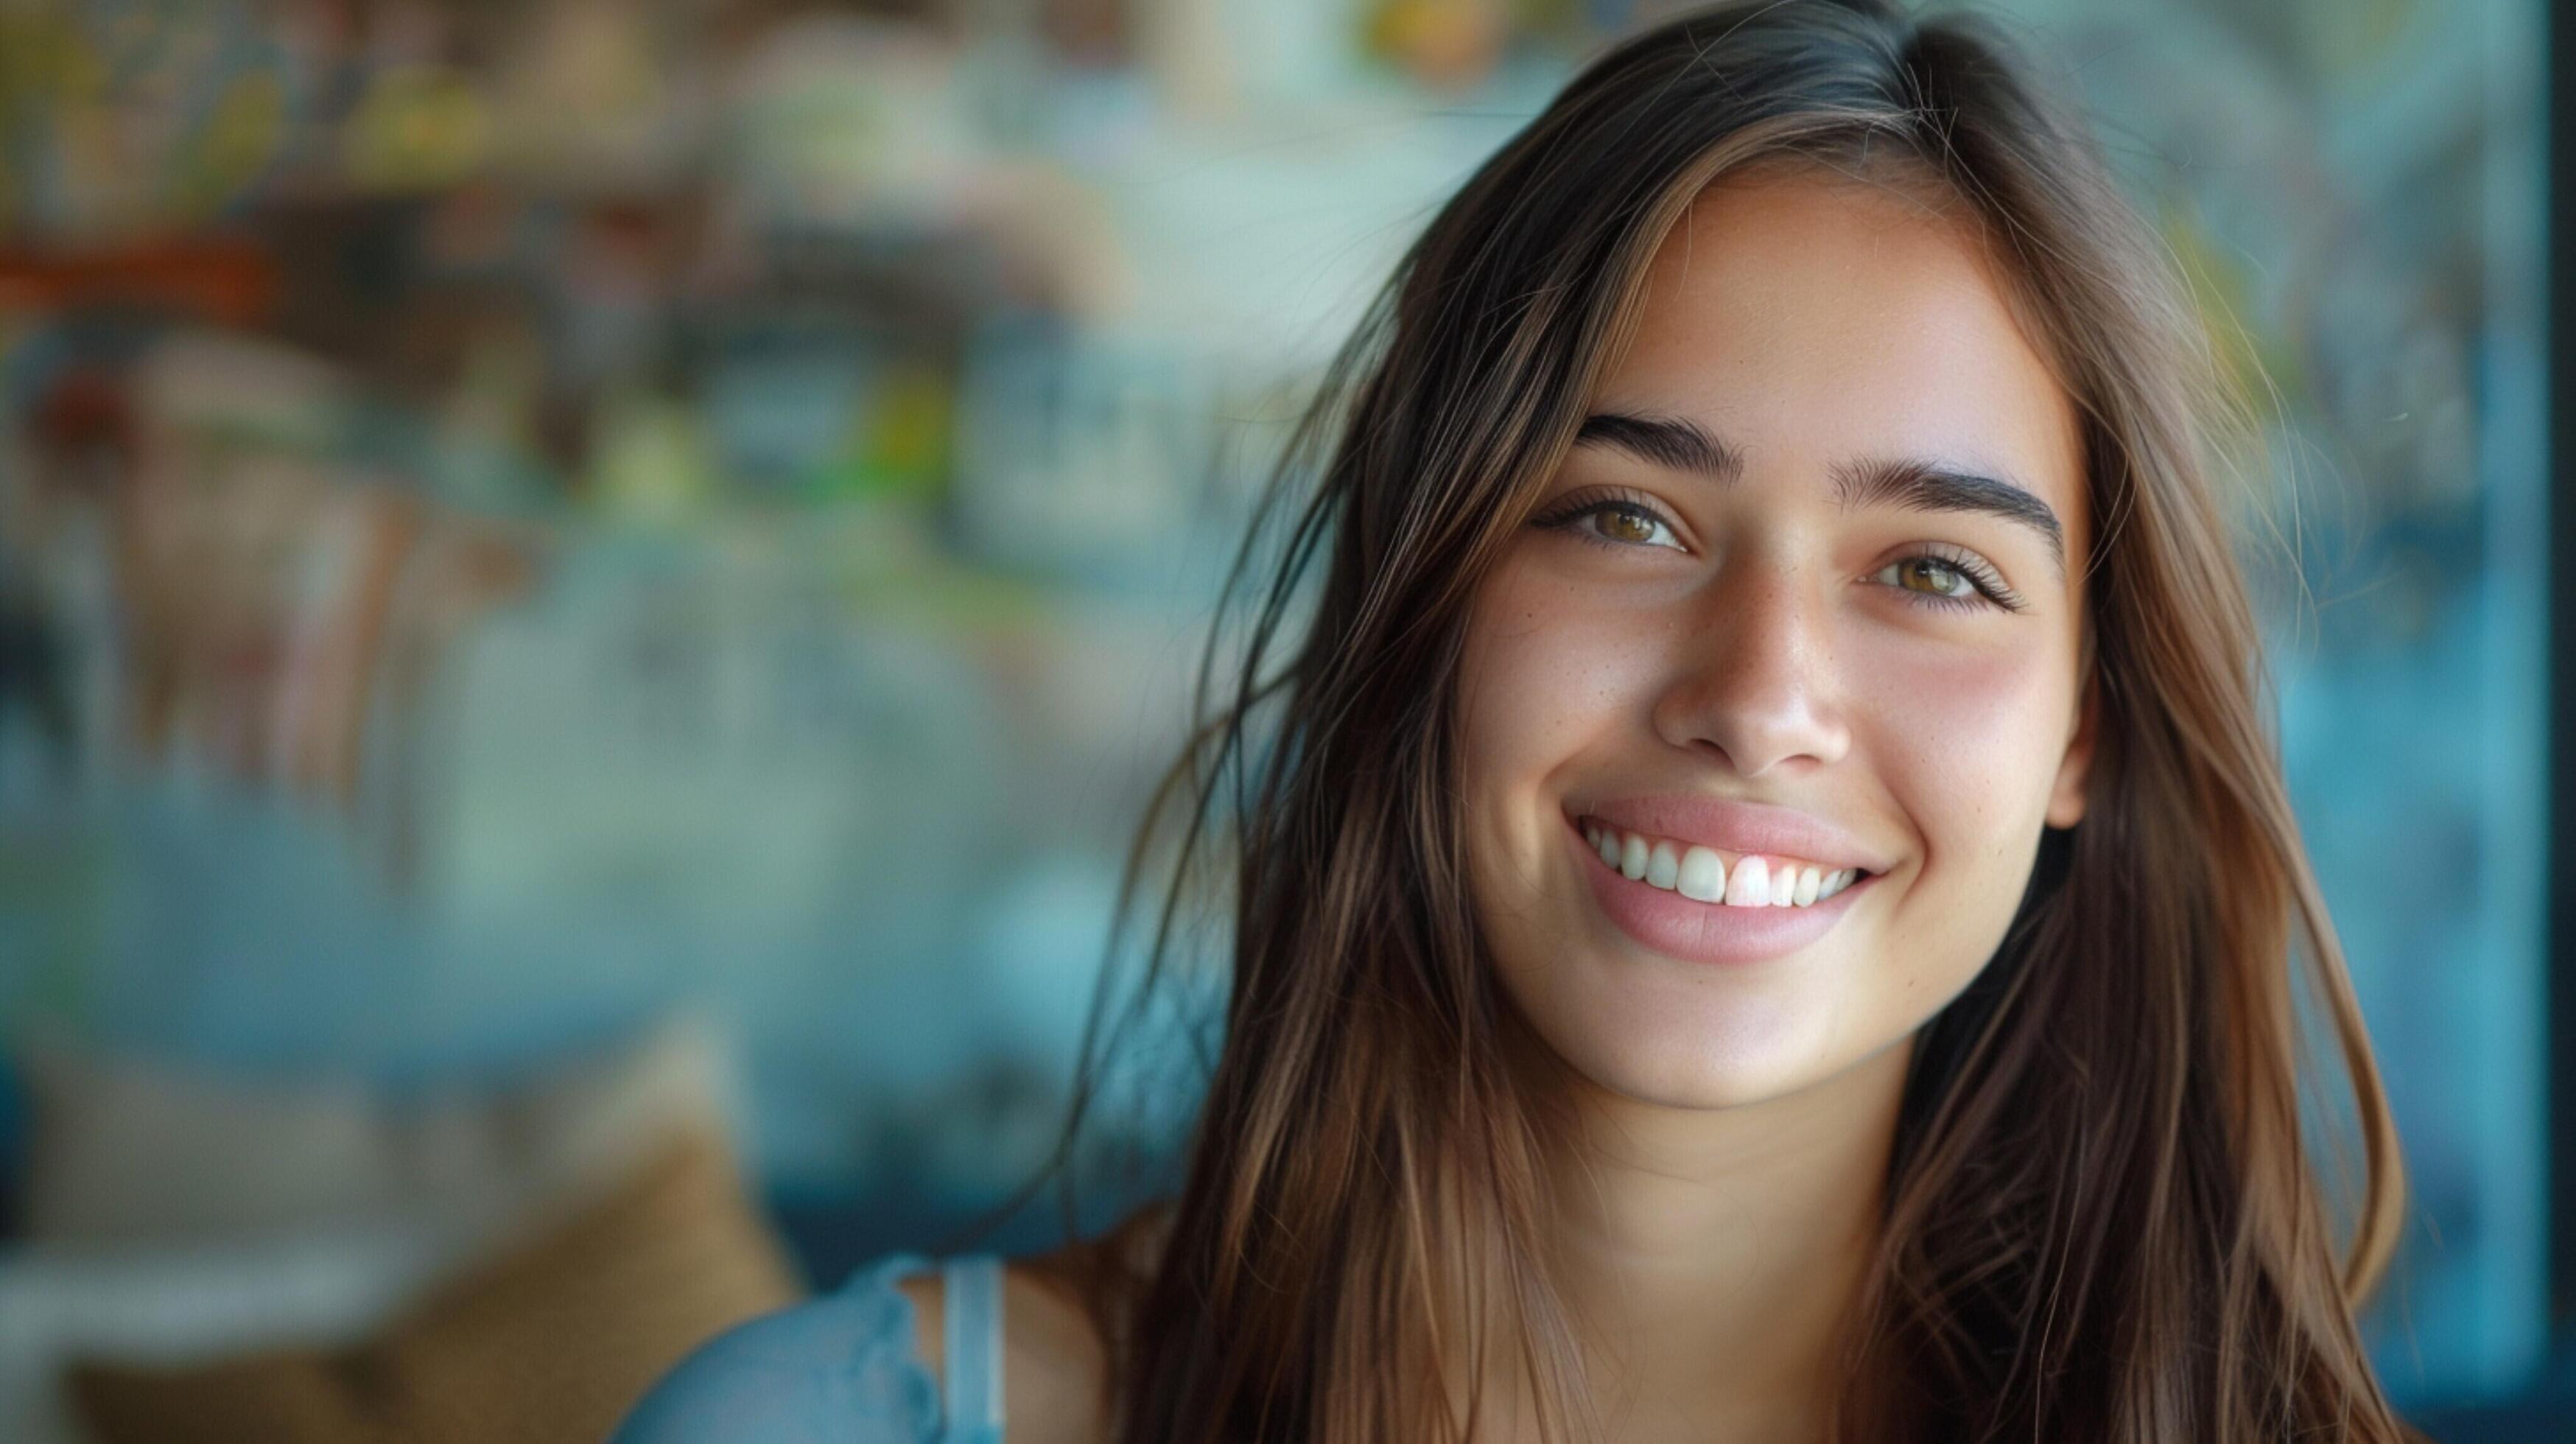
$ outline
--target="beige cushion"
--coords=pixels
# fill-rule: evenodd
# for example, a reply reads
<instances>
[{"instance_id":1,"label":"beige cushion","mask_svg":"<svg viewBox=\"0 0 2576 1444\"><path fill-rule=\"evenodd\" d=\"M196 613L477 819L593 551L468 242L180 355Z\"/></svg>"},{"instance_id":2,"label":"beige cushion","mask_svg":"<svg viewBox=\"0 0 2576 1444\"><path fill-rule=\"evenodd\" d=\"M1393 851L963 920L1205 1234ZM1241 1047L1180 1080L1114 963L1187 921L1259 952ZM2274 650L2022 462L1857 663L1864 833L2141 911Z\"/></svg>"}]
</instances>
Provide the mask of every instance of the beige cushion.
<instances>
[{"instance_id":1,"label":"beige cushion","mask_svg":"<svg viewBox=\"0 0 2576 1444\"><path fill-rule=\"evenodd\" d=\"M662 1372L697 1344L736 1321L792 1303L802 1291L776 1236L747 1196L736 1161L720 1138L703 1134L678 1140L603 1198L537 1229L425 1297L368 1340L335 1350L279 1350L187 1369L80 1362L66 1376L80 1414L98 1444L183 1444L258 1440L281 1444L504 1444L601 1439Z\"/></svg>"}]
</instances>

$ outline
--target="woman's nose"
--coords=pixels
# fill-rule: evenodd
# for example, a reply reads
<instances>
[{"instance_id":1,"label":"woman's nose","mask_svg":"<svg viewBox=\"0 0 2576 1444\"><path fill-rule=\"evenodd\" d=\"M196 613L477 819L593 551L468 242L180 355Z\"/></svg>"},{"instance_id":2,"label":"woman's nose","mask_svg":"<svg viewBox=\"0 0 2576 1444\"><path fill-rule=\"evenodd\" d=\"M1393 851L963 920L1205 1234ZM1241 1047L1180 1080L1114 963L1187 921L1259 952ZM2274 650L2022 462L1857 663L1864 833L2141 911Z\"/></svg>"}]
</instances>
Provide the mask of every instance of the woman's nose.
<instances>
[{"instance_id":1,"label":"woman's nose","mask_svg":"<svg viewBox=\"0 0 2576 1444\"><path fill-rule=\"evenodd\" d=\"M1736 773L1749 778L1804 761L1818 766L1841 758L1850 744L1833 669L1828 597L1811 571L1779 560L1748 555L1733 560L1688 602L1672 633L1670 679L1657 700L1654 722L1659 734L1678 747L1720 754Z\"/></svg>"}]
</instances>

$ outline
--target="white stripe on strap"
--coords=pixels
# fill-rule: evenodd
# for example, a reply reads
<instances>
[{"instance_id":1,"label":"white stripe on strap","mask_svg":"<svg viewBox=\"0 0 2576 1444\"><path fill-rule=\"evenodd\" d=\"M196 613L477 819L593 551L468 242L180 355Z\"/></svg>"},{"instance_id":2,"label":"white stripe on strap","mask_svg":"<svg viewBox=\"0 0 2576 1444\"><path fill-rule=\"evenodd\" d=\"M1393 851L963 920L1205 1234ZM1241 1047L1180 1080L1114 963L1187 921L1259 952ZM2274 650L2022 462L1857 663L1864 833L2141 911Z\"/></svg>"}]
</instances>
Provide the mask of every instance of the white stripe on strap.
<instances>
[{"instance_id":1,"label":"white stripe on strap","mask_svg":"<svg viewBox=\"0 0 2576 1444\"><path fill-rule=\"evenodd\" d=\"M942 1265L946 1298L943 1332L945 1344L944 1395L947 1444L1000 1444L1004 1422L1002 1356L1002 1262L996 1254L982 1253L951 1258Z\"/></svg>"}]
</instances>

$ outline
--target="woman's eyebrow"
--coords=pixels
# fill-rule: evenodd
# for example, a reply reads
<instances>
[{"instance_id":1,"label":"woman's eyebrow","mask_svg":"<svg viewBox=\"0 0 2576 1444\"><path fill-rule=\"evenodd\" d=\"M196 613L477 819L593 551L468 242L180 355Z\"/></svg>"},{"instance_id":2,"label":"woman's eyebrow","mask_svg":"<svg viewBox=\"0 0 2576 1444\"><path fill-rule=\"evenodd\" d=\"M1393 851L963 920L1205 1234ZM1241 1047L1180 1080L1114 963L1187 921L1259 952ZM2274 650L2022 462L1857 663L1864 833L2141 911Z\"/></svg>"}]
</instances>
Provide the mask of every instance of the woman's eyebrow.
<instances>
[{"instance_id":1,"label":"woman's eyebrow","mask_svg":"<svg viewBox=\"0 0 2576 1444\"><path fill-rule=\"evenodd\" d=\"M1602 443L1647 462L1671 469L1705 474L1722 482L1732 482L1743 473L1741 453L1687 419L1601 411L1587 416L1579 428L1574 444Z\"/></svg>"},{"instance_id":2,"label":"woman's eyebrow","mask_svg":"<svg viewBox=\"0 0 2576 1444\"><path fill-rule=\"evenodd\" d=\"M1861 458L1834 467L1836 505L1847 509L1881 505L1928 512L1977 512L1996 516L2029 527L2044 541L2061 579L2065 573L2063 527L2053 510L2031 490L2016 483L1915 458ZM1740 477L1745 467L1741 453L1694 422L1683 418L1600 411L1584 418L1574 443L1604 445L1649 463L1730 483Z\"/></svg>"}]
</instances>

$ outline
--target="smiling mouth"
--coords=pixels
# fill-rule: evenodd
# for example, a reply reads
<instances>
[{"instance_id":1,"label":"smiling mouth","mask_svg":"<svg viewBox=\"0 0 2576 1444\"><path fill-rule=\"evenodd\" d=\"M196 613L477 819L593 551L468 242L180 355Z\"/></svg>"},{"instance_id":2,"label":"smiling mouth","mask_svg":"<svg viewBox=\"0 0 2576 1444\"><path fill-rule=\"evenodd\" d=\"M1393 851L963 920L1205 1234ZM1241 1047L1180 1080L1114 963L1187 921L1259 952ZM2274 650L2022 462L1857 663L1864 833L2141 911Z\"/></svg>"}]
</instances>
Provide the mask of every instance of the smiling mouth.
<instances>
[{"instance_id":1,"label":"smiling mouth","mask_svg":"<svg viewBox=\"0 0 2576 1444\"><path fill-rule=\"evenodd\" d=\"M1619 829L1588 815L1573 820L1587 842L1611 869L1630 879L1704 903L1731 908L1806 907L1824 901L1873 874L1863 867L1833 867L1812 860L1765 854L1733 854L1702 845Z\"/></svg>"}]
</instances>

